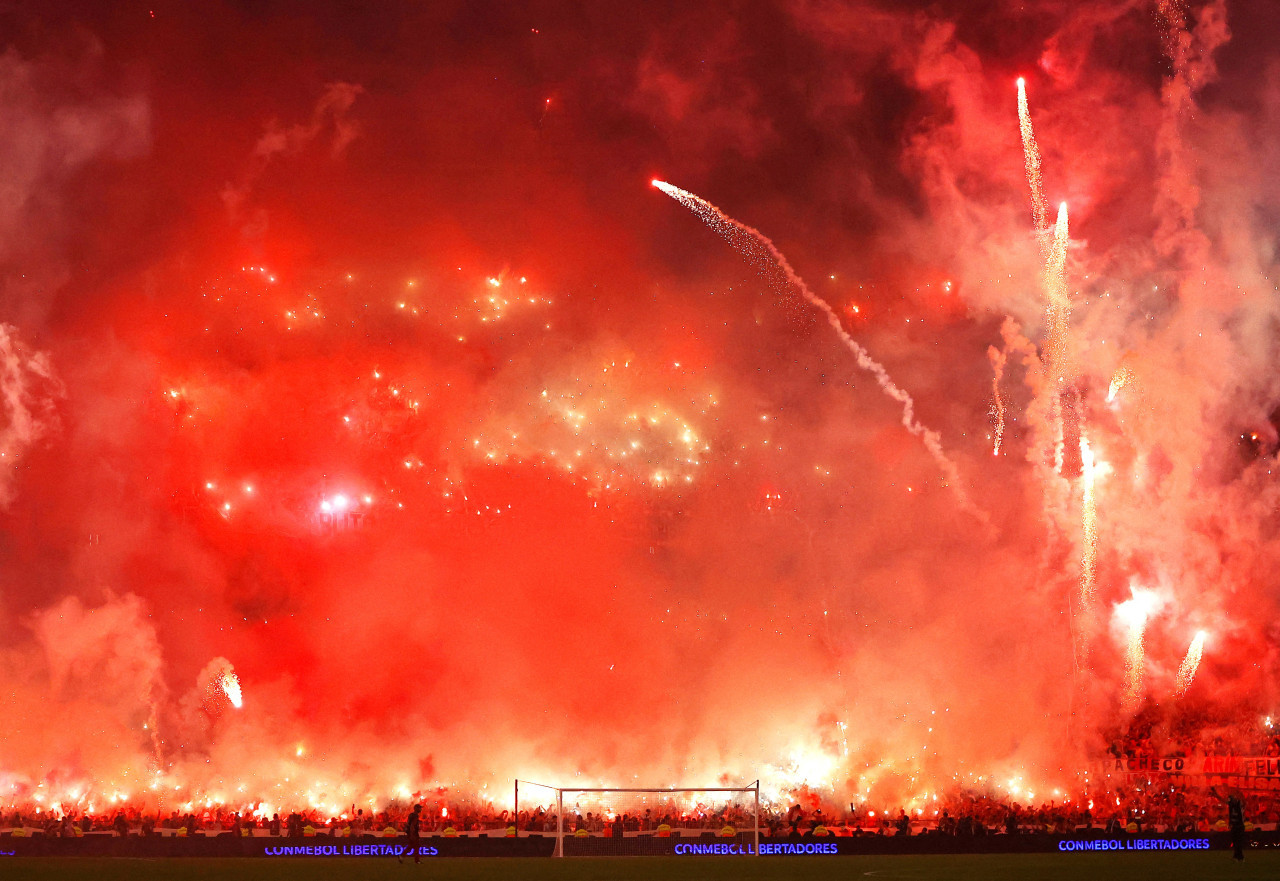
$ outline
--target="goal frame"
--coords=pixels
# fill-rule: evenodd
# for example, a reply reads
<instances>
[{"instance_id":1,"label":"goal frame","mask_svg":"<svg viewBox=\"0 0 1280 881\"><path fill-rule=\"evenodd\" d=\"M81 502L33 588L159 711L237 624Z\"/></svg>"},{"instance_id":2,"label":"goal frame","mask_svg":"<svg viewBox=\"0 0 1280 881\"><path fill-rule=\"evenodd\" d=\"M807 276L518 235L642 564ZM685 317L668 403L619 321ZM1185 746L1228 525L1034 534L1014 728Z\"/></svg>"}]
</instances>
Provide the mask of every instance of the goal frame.
<instances>
[{"instance_id":1,"label":"goal frame","mask_svg":"<svg viewBox=\"0 0 1280 881\"><path fill-rule=\"evenodd\" d=\"M519 816L519 791L521 783L555 791L556 798L556 840L553 856L564 858L564 793L591 793L595 794L618 793L651 794L702 793L736 793L752 795L752 833L754 837L754 855L760 855L760 779L747 786L733 787L716 786L695 787L564 787L516 779L514 785L514 805L513 816Z\"/></svg>"}]
</instances>

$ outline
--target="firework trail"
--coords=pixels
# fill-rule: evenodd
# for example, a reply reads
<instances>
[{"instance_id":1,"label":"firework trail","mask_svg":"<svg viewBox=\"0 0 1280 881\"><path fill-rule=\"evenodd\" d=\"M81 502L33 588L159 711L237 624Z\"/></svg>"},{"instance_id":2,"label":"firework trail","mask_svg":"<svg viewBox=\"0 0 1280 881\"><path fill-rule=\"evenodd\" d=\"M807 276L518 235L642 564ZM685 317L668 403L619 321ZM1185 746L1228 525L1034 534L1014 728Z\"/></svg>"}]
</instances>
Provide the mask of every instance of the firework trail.
<instances>
[{"instance_id":1,"label":"firework trail","mask_svg":"<svg viewBox=\"0 0 1280 881\"><path fill-rule=\"evenodd\" d=\"M1006 361L1006 354L992 346L988 347L988 356L993 368L993 377L992 381L993 401L991 409L991 414L995 419L993 455L999 456L1005 428L1005 420L1006 410L1000 392L1000 385Z\"/></svg>"},{"instance_id":2,"label":"firework trail","mask_svg":"<svg viewBox=\"0 0 1280 881\"><path fill-rule=\"evenodd\" d=\"M1066 251L1069 237L1067 207L1065 202L1060 204L1051 246L1045 267L1043 282L1048 304L1047 310L1049 322L1047 350L1050 376L1059 383L1064 379L1067 365L1067 337L1070 308L1065 272Z\"/></svg>"},{"instance_id":3,"label":"firework trail","mask_svg":"<svg viewBox=\"0 0 1280 881\"><path fill-rule=\"evenodd\" d=\"M158 773L164 768L163 745L163 740L160 733L160 725L158 703L155 699L153 693L154 689L149 689L146 698L149 710L148 719L146 727L150 734L152 753L150 759L152 764L151 769Z\"/></svg>"},{"instance_id":4,"label":"firework trail","mask_svg":"<svg viewBox=\"0 0 1280 881\"><path fill-rule=\"evenodd\" d=\"M1125 657L1125 685L1122 701L1122 709L1127 715L1136 712L1141 701L1142 694L1145 647L1145 629L1149 619L1162 603L1160 598L1155 592L1137 587L1131 587L1131 598L1115 606L1114 615L1127 627L1128 635Z\"/></svg>"},{"instance_id":5,"label":"firework trail","mask_svg":"<svg viewBox=\"0 0 1280 881\"><path fill-rule=\"evenodd\" d=\"M1054 435L1054 465L1056 473L1061 474L1064 460L1065 435L1062 396L1067 385L1069 360L1067 338L1070 308L1066 285L1065 266L1067 245L1069 240L1067 206L1065 202L1060 204L1044 272L1043 283L1047 299L1048 337L1045 348L1050 412Z\"/></svg>"},{"instance_id":6,"label":"firework trail","mask_svg":"<svg viewBox=\"0 0 1280 881\"><path fill-rule=\"evenodd\" d=\"M1064 417L1061 395L1066 381L1067 344L1066 340L1069 309L1065 277L1065 263L1068 234L1066 204L1061 203L1052 232L1048 229L1048 204L1044 193L1041 172L1041 160L1031 121L1024 80L1020 77L1017 81L1019 123L1036 235L1045 261L1044 286L1048 304L1047 313L1049 330L1046 350L1050 418L1053 429L1053 459L1055 472L1061 475L1064 459L1065 446Z\"/></svg>"},{"instance_id":7,"label":"firework trail","mask_svg":"<svg viewBox=\"0 0 1280 881\"><path fill-rule=\"evenodd\" d=\"M814 294L771 240L761 232L730 217L708 201L680 188L660 180L653 180L651 184L690 210L742 254L758 264L767 267L775 266L782 271L788 283L795 287L808 302L822 311L828 322L854 356L859 366L873 375L883 391L901 404L903 409L901 423L909 432L920 438L943 472L945 485L950 486L959 498L961 505L985 522L987 517L974 506L961 486L957 467L943 451L939 434L921 425L914 417L914 402L910 395L895 384L887 372L845 329L838 315L825 300Z\"/></svg>"},{"instance_id":8,"label":"firework trail","mask_svg":"<svg viewBox=\"0 0 1280 881\"><path fill-rule=\"evenodd\" d=\"M1083 488L1082 499L1082 530L1083 534L1079 601L1082 609L1087 610L1091 608L1094 596L1097 547L1097 524L1095 482L1102 470L1096 463L1093 452L1087 440L1082 437L1080 443Z\"/></svg>"},{"instance_id":9,"label":"firework trail","mask_svg":"<svg viewBox=\"0 0 1280 881\"><path fill-rule=\"evenodd\" d=\"M1127 716L1136 712L1141 699L1143 676L1145 626L1139 625L1130 629L1125 656L1125 683L1122 704L1123 711Z\"/></svg>"},{"instance_id":10,"label":"firework trail","mask_svg":"<svg viewBox=\"0 0 1280 881\"><path fill-rule=\"evenodd\" d=\"M1202 655L1204 644L1207 634L1202 630L1197 632L1190 645L1186 655L1177 672L1175 682L1175 696L1179 698L1184 696L1195 677Z\"/></svg>"},{"instance_id":11,"label":"firework trail","mask_svg":"<svg viewBox=\"0 0 1280 881\"><path fill-rule=\"evenodd\" d=\"M1185 269L1204 266L1212 251L1209 238L1199 225L1198 216L1203 199L1197 160L1190 145L1189 125L1196 117L1196 93L1217 78L1216 52L1231 36L1221 19L1225 16L1224 2L1204 4L1193 17L1185 0L1157 0L1156 16L1161 28L1165 52L1172 66L1172 75L1165 77L1161 90L1162 114L1156 141L1157 154L1161 167L1156 215L1159 221L1153 240L1158 252L1166 258L1176 258Z\"/></svg>"},{"instance_id":12,"label":"firework trail","mask_svg":"<svg viewBox=\"0 0 1280 881\"><path fill-rule=\"evenodd\" d=\"M1041 160L1031 121L1025 88L1025 79L1017 78L1019 123L1025 161L1027 179L1031 195L1035 232L1043 243L1047 223L1048 209L1047 201L1044 195L1040 168Z\"/></svg>"}]
</instances>

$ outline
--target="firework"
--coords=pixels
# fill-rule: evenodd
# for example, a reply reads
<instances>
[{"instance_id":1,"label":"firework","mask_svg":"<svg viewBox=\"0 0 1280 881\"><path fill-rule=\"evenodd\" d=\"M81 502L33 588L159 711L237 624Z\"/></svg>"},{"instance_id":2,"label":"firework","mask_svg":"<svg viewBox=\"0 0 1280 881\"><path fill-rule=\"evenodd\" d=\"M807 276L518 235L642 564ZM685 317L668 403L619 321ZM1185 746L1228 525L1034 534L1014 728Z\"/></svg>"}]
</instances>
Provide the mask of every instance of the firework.
<instances>
[{"instance_id":1,"label":"firework","mask_svg":"<svg viewBox=\"0 0 1280 881\"><path fill-rule=\"evenodd\" d=\"M1124 683L1121 706L1124 713L1131 714L1137 710L1142 698L1145 658L1145 631L1150 618L1163 604L1162 598L1154 591L1132 585L1130 599L1117 604L1114 609L1114 617L1124 628L1126 636Z\"/></svg>"},{"instance_id":2,"label":"firework","mask_svg":"<svg viewBox=\"0 0 1280 881\"><path fill-rule=\"evenodd\" d=\"M1109 385L1106 401L1109 403L1113 402L1119 392L1133 381L1134 377L1132 369L1126 366L1122 366L1115 371Z\"/></svg>"},{"instance_id":3,"label":"firework","mask_svg":"<svg viewBox=\"0 0 1280 881\"><path fill-rule=\"evenodd\" d=\"M1080 448L1083 466L1081 479L1083 484L1082 499L1082 541L1079 604L1086 613L1093 603L1095 586L1097 546L1097 521L1095 483L1102 470L1096 463L1092 449L1086 439L1081 437Z\"/></svg>"},{"instance_id":4,"label":"firework","mask_svg":"<svg viewBox=\"0 0 1280 881\"><path fill-rule=\"evenodd\" d=\"M1032 203L1034 227L1038 237L1043 237L1048 214L1048 208L1041 177L1041 162L1039 150L1034 133L1027 100L1024 77L1017 80L1019 125L1024 155L1026 174Z\"/></svg>"},{"instance_id":5,"label":"firework","mask_svg":"<svg viewBox=\"0 0 1280 881\"><path fill-rule=\"evenodd\" d=\"M1065 202L1060 204L1053 234L1052 244L1045 266L1043 282L1047 300L1048 332L1047 351L1050 377L1058 383L1066 382L1068 367L1067 335L1069 329L1070 303L1067 291L1065 268L1067 247L1069 238L1067 206Z\"/></svg>"},{"instance_id":6,"label":"firework","mask_svg":"<svg viewBox=\"0 0 1280 881\"><path fill-rule=\"evenodd\" d=\"M229 669L222 674L219 681L219 685L225 695L233 707L237 708L241 708L243 704L241 687L239 679L236 673L233 670Z\"/></svg>"},{"instance_id":7,"label":"firework","mask_svg":"<svg viewBox=\"0 0 1280 881\"><path fill-rule=\"evenodd\" d=\"M1017 79L1019 125L1032 207L1034 227L1044 261L1043 285L1047 302L1046 312L1048 329L1045 351L1048 403L1048 415L1050 422L1054 471L1061 475L1065 457L1064 405L1061 396L1069 384L1068 369L1068 324L1070 309L1065 277L1066 254L1069 237L1066 202L1060 204L1056 221L1051 232L1047 227L1048 209L1041 176L1041 159L1029 112L1024 78Z\"/></svg>"},{"instance_id":8,"label":"firework","mask_svg":"<svg viewBox=\"0 0 1280 881\"><path fill-rule=\"evenodd\" d=\"M761 232L730 217L713 204L685 190L660 180L653 180L651 184L686 207L748 259L763 269L781 270L787 284L799 291L806 301L823 312L829 324L852 354L860 367L873 375L881 389L890 397L902 405L901 424L912 434L920 438L943 472L945 485L952 487L964 508L984 519L962 488L957 468L943 450L940 435L919 423L914 416L914 401L909 394L894 383L885 368L878 362L848 333L835 310L824 300L812 291L770 239Z\"/></svg>"},{"instance_id":9,"label":"firework","mask_svg":"<svg viewBox=\"0 0 1280 881\"><path fill-rule=\"evenodd\" d=\"M1175 680L1175 697L1184 697L1194 679L1202 658L1203 648L1207 635L1204 630L1199 630L1195 635L1177 672Z\"/></svg>"},{"instance_id":10,"label":"firework","mask_svg":"<svg viewBox=\"0 0 1280 881\"><path fill-rule=\"evenodd\" d=\"M209 717L215 719L221 716L228 705L236 709L242 708L243 702L241 683L231 664L227 659L219 657L208 663L199 678L203 685L202 707Z\"/></svg>"},{"instance_id":11,"label":"firework","mask_svg":"<svg viewBox=\"0 0 1280 881\"><path fill-rule=\"evenodd\" d=\"M994 420L993 455L999 456L1005 428L1005 406L1001 397L1000 384L1006 361L1005 353L991 345L988 349L988 357L993 368L992 387L993 402L991 406L991 414Z\"/></svg>"},{"instance_id":12,"label":"firework","mask_svg":"<svg viewBox=\"0 0 1280 881\"><path fill-rule=\"evenodd\" d=\"M1042 281L1047 303L1046 308L1047 337L1044 347L1044 364L1046 384L1043 391L1047 398L1050 437L1046 440L1052 443L1052 459L1055 473L1061 474L1065 460L1066 418L1064 398L1073 380L1070 364L1068 339L1070 308L1065 272L1066 255L1069 238L1067 206L1065 202L1060 204L1051 244L1047 252ZM1042 460L1050 458L1046 450Z\"/></svg>"}]
</instances>

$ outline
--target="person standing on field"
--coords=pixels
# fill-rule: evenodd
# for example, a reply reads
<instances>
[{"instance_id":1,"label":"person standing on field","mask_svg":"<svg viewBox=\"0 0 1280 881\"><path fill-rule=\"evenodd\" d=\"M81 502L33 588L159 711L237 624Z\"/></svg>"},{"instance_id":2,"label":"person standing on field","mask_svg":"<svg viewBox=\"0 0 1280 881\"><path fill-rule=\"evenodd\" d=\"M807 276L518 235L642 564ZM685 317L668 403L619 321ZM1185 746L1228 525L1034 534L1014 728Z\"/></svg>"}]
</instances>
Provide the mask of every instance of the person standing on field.
<instances>
[{"instance_id":1,"label":"person standing on field","mask_svg":"<svg viewBox=\"0 0 1280 881\"><path fill-rule=\"evenodd\" d=\"M414 806L406 822L405 831L408 845L412 850L415 863L420 863L420 846L421 813L422 805L419 803ZM403 862L403 854L397 854L398 861Z\"/></svg>"},{"instance_id":2,"label":"person standing on field","mask_svg":"<svg viewBox=\"0 0 1280 881\"><path fill-rule=\"evenodd\" d=\"M1225 800L1215 787L1211 787L1209 791L1220 800L1226 801L1228 808L1228 828L1230 833L1233 850L1233 859L1240 862L1244 861L1244 842L1246 834L1243 803L1242 799L1238 793L1229 791Z\"/></svg>"}]
</instances>

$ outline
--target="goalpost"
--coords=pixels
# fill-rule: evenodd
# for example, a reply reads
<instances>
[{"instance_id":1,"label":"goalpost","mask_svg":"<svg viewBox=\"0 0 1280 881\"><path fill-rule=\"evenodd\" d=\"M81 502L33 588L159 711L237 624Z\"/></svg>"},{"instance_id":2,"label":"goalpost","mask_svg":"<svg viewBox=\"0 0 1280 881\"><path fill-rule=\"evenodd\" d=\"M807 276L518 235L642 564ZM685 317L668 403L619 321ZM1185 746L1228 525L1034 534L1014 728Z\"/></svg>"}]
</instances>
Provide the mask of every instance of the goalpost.
<instances>
[{"instance_id":1,"label":"goalpost","mask_svg":"<svg viewBox=\"0 0 1280 881\"><path fill-rule=\"evenodd\" d=\"M520 817L522 788L529 822L538 827L532 833L555 834L555 857L583 855L616 856L682 853L724 853L759 854L760 781L747 786L735 787L598 788L560 787L528 781L515 780L515 817Z\"/></svg>"}]
</instances>

